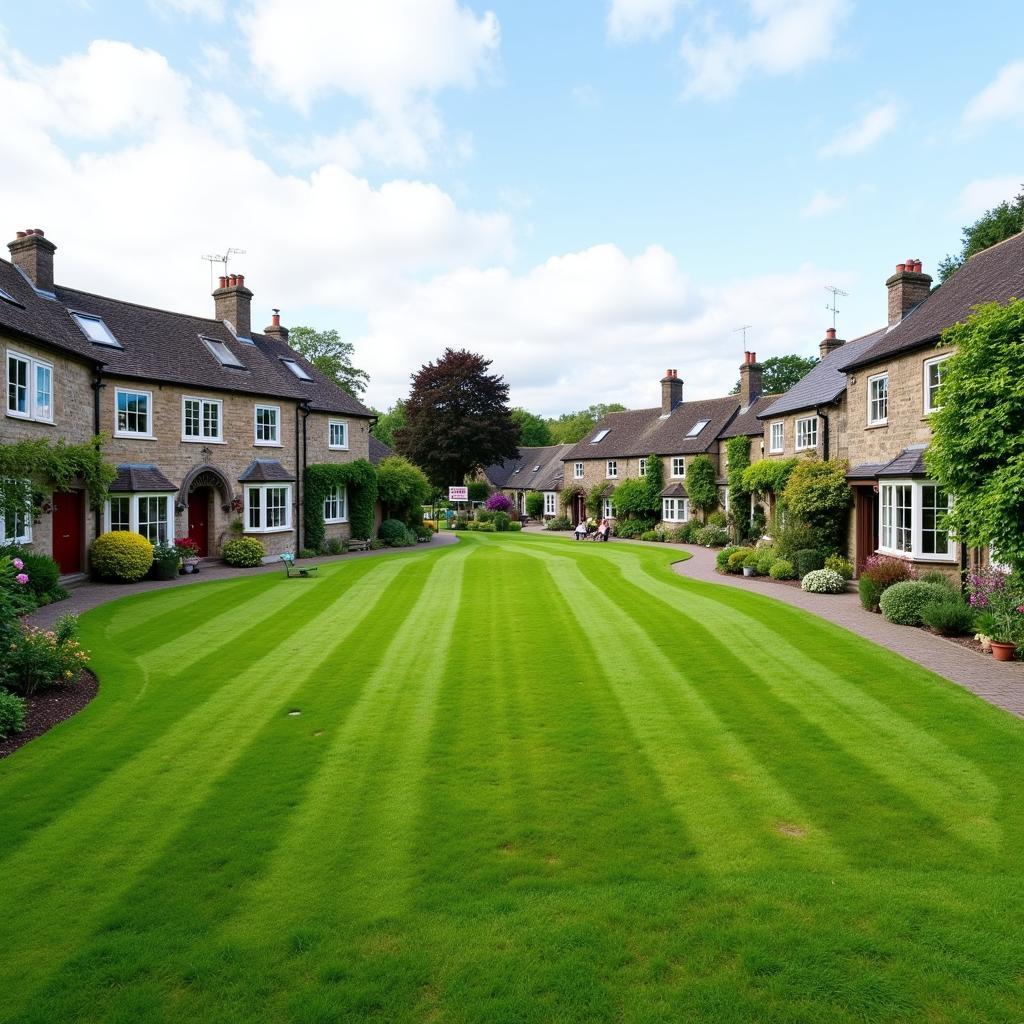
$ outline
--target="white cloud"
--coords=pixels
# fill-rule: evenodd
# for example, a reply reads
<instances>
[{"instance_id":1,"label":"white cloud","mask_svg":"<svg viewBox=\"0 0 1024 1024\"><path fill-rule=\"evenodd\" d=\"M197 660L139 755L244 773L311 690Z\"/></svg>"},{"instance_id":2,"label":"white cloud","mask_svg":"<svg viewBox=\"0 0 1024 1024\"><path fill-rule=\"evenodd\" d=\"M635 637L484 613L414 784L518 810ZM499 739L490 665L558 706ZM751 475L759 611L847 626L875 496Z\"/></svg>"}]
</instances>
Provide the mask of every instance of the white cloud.
<instances>
[{"instance_id":1,"label":"white cloud","mask_svg":"<svg viewBox=\"0 0 1024 1024\"><path fill-rule=\"evenodd\" d=\"M1013 200L1024 188L1024 169L1020 174L1007 176L997 176L972 181L963 188L958 199L956 219L961 220L975 219L990 209L1005 201Z\"/></svg>"},{"instance_id":2,"label":"white cloud","mask_svg":"<svg viewBox=\"0 0 1024 1024\"><path fill-rule=\"evenodd\" d=\"M963 114L963 119L966 125L973 127L995 120L1007 119L1016 120L1024 119L1024 61L1016 61L1004 66L993 81L968 103Z\"/></svg>"},{"instance_id":3,"label":"white cloud","mask_svg":"<svg viewBox=\"0 0 1024 1024\"><path fill-rule=\"evenodd\" d=\"M671 30L676 10L686 4L689 0L611 0L607 18L607 31L610 38L622 41L631 41L646 37L656 38Z\"/></svg>"},{"instance_id":4,"label":"white cloud","mask_svg":"<svg viewBox=\"0 0 1024 1024\"><path fill-rule=\"evenodd\" d=\"M849 10L848 0L747 0L751 25L740 35L720 28L713 13L705 18L701 34L690 32L682 39L681 54L691 73L685 91L687 97L723 98L733 94L750 74L779 75L793 73L830 56L843 21Z\"/></svg>"},{"instance_id":5,"label":"white cloud","mask_svg":"<svg viewBox=\"0 0 1024 1024\"><path fill-rule=\"evenodd\" d=\"M173 16L199 16L212 21L222 21L225 11L225 0L148 0L150 7L159 14L166 17Z\"/></svg>"},{"instance_id":6,"label":"white cloud","mask_svg":"<svg viewBox=\"0 0 1024 1024\"><path fill-rule=\"evenodd\" d=\"M804 218L812 218L825 215L843 207L847 201L847 197L843 195L835 195L819 189L800 213Z\"/></svg>"},{"instance_id":7,"label":"white cloud","mask_svg":"<svg viewBox=\"0 0 1024 1024\"><path fill-rule=\"evenodd\" d=\"M898 105L891 102L868 111L861 119L846 126L828 143L820 149L819 155L825 157L854 155L869 149L895 128L899 120L900 112Z\"/></svg>"},{"instance_id":8,"label":"white cloud","mask_svg":"<svg viewBox=\"0 0 1024 1024\"><path fill-rule=\"evenodd\" d=\"M380 408L407 393L409 371L438 355L446 345L468 347L494 359L494 368L510 381L512 402L549 415L598 401L620 401L631 407L650 407L660 400L657 382L667 365L679 368L689 398L726 394L736 378L743 344L733 332L740 323L755 322L748 345L763 357L798 350L814 352L821 332L821 287L834 279L846 283L843 273L807 265L791 273L745 277L704 288L689 280L668 251L653 245L632 258L611 243L552 258L518 276L506 268L461 269L412 286L389 303L368 311L369 332L356 341L357 362L373 374L372 398Z\"/></svg>"}]
</instances>

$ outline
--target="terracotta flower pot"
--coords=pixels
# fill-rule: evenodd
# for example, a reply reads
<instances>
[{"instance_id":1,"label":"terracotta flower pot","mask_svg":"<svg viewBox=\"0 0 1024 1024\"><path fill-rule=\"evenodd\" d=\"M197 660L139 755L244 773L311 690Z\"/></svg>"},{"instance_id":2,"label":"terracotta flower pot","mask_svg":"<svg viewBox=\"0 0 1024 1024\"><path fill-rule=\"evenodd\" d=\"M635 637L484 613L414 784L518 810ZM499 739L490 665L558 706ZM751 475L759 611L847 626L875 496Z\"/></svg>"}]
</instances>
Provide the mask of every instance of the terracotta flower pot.
<instances>
[{"instance_id":1,"label":"terracotta flower pot","mask_svg":"<svg viewBox=\"0 0 1024 1024\"><path fill-rule=\"evenodd\" d=\"M1016 644L1000 642L994 640L990 641L993 658L997 661L1008 662L1013 660L1016 648Z\"/></svg>"}]
</instances>

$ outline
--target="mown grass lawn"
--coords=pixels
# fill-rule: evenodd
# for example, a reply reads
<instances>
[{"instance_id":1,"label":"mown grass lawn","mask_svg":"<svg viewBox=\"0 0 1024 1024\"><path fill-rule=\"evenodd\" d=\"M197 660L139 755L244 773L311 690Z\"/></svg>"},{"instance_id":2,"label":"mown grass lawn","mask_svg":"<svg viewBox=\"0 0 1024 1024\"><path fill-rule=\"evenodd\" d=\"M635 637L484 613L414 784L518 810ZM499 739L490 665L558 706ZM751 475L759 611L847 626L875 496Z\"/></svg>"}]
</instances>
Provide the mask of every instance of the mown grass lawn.
<instances>
[{"instance_id":1,"label":"mown grass lawn","mask_svg":"<svg viewBox=\"0 0 1024 1024\"><path fill-rule=\"evenodd\" d=\"M666 550L514 536L464 536L456 547L337 563L309 581L262 575L126 598L83 616L82 633L102 682L99 696L84 712L0 764L0 1020L30 1022L561 1022L1019 1022L1024 1018L1024 725L963 691L827 623L757 595L678 579Z\"/></svg>"}]
</instances>

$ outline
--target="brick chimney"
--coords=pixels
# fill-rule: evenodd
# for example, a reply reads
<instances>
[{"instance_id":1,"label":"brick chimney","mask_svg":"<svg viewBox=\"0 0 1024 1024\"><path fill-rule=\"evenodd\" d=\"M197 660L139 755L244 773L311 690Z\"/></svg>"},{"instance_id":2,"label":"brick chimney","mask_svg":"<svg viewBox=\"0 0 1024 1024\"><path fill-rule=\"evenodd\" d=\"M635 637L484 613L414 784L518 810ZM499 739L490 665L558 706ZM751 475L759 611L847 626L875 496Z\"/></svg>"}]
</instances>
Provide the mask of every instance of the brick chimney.
<instances>
[{"instance_id":1,"label":"brick chimney","mask_svg":"<svg viewBox=\"0 0 1024 1024\"><path fill-rule=\"evenodd\" d=\"M44 232L37 227L16 232L16 239L8 244L13 264L25 274L37 290L50 293L54 292L53 255L57 247L44 237Z\"/></svg>"},{"instance_id":2,"label":"brick chimney","mask_svg":"<svg viewBox=\"0 0 1024 1024\"><path fill-rule=\"evenodd\" d=\"M756 401L762 394L762 366L756 361L756 352L744 352L744 361L740 368L740 392L742 408L746 409Z\"/></svg>"},{"instance_id":3,"label":"brick chimney","mask_svg":"<svg viewBox=\"0 0 1024 1024\"><path fill-rule=\"evenodd\" d=\"M245 285L244 275L239 274L223 275L219 278L219 287L212 293L215 300L215 318L222 321L228 321L232 326L236 335L241 338L251 338L251 301L253 294Z\"/></svg>"},{"instance_id":4,"label":"brick chimney","mask_svg":"<svg viewBox=\"0 0 1024 1024\"><path fill-rule=\"evenodd\" d=\"M820 357L823 361L829 354L845 344L845 340L836 338L836 328L827 328L825 337L820 343L819 347L820 353Z\"/></svg>"},{"instance_id":5,"label":"brick chimney","mask_svg":"<svg viewBox=\"0 0 1024 1024\"><path fill-rule=\"evenodd\" d=\"M890 326L899 322L911 308L919 303L929 295L932 282L931 276L923 273L921 260L911 259L896 265L895 273L886 280L888 292L888 322Z\"/></svg>"},{"instance_id":6,"label":"brick chimney","mask_svg":"<svg viewBox=\"0 0 1024 1024\"><path fill-rule=\"evenodd\" d=\"M286 343L288 339L289 333L288 329L280 324L280 310L275 307L272 311L271 324L264 329L263 333L268 336Z\"/></svg>"},{"instance_id":7,"label":"brick chimney","mask_svg":"<svg viewBox=\"0 0 1024 1024\"><path fill-rule=\"evenodd\" d=\"M662 415L668 416L675 407L682 403L683 397L683 381L677 377L677 369L667 369L665 376L661 381L662 407Z\"/></svg>"}]
</instances>

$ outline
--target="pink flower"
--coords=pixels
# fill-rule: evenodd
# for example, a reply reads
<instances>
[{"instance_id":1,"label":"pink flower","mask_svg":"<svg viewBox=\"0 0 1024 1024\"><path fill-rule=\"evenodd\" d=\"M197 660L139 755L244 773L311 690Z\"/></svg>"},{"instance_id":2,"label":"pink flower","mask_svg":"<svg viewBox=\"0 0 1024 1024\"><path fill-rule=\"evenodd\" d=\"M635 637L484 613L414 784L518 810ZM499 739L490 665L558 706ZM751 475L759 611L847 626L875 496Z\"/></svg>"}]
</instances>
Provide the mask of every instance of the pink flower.
<instances>
[{"instance_id":1,"label":"pink flower","mask_svg":"<svg viewBox=\"0 0 1024 1024\"><path fill-rule=\"evenodd\" d=\"M24 564L22 560L18 558L14 558L12 561L14 568L20 571L24 568Z\"/></svg>"},{"instance_id":2,"label":"pink flower","mask_svg":"<svg viewBox=\"0 0 1024 1024\"><path fill-rule=\"evenodd\" d=\"M23 573L19 573L15 578L18 583L23 585L28 583L29 579L27 575Z\"/></svg>"}]
</instances>

